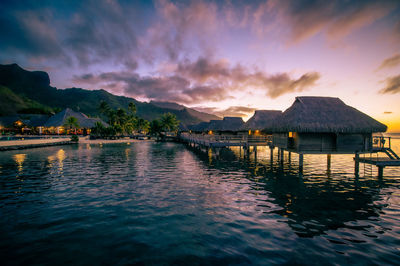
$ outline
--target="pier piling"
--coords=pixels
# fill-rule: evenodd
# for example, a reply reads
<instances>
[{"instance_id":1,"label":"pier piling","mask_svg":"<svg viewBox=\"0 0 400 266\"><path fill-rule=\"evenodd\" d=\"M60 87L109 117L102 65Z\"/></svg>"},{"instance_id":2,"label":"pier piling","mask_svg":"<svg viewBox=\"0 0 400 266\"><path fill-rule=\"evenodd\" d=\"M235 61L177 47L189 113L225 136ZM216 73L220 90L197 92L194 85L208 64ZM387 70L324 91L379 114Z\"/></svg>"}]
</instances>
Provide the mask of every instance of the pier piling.
<instances>
[{"instance_id":1,"label":"pier piling","mask_svg":"<svg viewBox=\"0 0 400 266\"><path fill-rule=\"evenodd\" d=\"M357 153L355 153L355 160L354 158L355 162L355 175L358 176L359 174L359 154Z\"/></svg>"},{"instance_id":2,"label":"pier piling","mask_svg":"<svg viewBox=\"0 0 400 266\"><path fill-rule=\"evenodd\" d=\"M302 173L303 171L303 154L301 153L299 153L299 173Z\"/></svg>"}]
</instances>

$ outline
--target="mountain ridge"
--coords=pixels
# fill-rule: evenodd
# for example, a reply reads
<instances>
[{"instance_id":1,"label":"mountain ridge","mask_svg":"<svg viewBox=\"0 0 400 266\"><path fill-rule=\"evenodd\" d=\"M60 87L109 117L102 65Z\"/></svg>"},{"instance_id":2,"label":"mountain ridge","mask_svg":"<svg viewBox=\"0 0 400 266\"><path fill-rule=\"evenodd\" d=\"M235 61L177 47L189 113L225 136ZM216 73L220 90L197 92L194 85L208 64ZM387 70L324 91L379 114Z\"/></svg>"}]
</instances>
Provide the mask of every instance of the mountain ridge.
<instances>
[{"instance_id":1,"label":"mountain ridge","mask_svg":"<svg viewBox=\"0 0 400 266\"><path fill-rule=\"evenodd\" d=\"M0 115L11 115L31 108L58 109L70 108L84 113L90 116L97 116L102 117L98 109L100 102L105 101L113 108L127 108L130 102L134 102L137 108L137 115L148 120L152 120L160 117L163 113L170 112L176 115L178 119L185 126L213 119L218 119L218 117L213 115L201 112L176 103L170 103L169 108L163 106L162 102L141 102L129 97L115 95L102 89L94 90L90 90L72 87L73 88L60 89L50 86L50 78L47 72L41 71L29 71L22 68L18 64L0 65L0 86L3 86L2 92L8 97L1 97L0 104L6 108L0 108ZM32 104L24 104L29 101ZM14 108L9 107L14 105Z\"/></svg>"}]
</instances>

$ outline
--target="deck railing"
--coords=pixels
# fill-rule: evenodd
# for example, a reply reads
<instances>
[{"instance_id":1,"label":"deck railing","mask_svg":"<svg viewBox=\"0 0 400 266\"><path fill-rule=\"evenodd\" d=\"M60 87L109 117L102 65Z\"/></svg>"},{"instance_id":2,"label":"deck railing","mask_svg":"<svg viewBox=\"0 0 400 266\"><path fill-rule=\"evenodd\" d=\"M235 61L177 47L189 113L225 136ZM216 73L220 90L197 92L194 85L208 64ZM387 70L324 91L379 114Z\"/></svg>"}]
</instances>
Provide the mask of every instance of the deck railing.
<instances>
[{"instance_id":1,"label":"deck railing","mask_svg":"<svg viewBox=\"0 0 400 266\"><path fill-rule=\"evenodd\" d=\"M375 136L372 139L373 148L375 149L380 148L382 149L387 148L391 149L391 137Z\"/></svg>"},{"instance_id":2,"label":"deck railing","mask_svg":"<svg viewBox=\"0 0 400 266\"><path fill-rule=\"evenodd\" d=\"M184 133L180 136L183 140L205 144L206 143L219 143L236 144L245 143L249 144L266 143L271 143L272 141L272 136L258 135L214 135L204 134L206 135L198 134L192 134Z\"/></svg>"}]
</instances>

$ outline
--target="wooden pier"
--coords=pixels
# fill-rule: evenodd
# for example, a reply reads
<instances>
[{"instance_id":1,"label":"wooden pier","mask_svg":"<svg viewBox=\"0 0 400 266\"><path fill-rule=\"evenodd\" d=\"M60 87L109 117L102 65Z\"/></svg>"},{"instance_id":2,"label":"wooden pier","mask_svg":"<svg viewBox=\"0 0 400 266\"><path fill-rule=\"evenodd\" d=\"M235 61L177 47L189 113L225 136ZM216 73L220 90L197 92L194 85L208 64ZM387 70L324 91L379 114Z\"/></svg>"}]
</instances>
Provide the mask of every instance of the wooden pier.
<instances>
[{"instance_id":1,"label":"wooden pier","mask_svg":"<svg viewBox=\"0 0 400 266\"><path fill-rule=\"evenodd\" d=\"M221 148L240 147L240 151L244 150L244 156L249 158L251 149L257 161L257 146L266 146L270 148L270 154L271 162L272 164L273 152L276 147L275 146L271 135L261 135L257 136L251 135L222 135L200 134L194 134L184 133L178 138L182 141L193 147L208 153L218 155ZM391 148L391 142L390 138L385 137L375 137L374 140L374 145L370 151L355 152L354 162L355 160L355 175L359 175L359 163L374 165L378 167L378 176L382 178L384 167L391 166L400 166L400 158ZM303 165L304 155L309 154L327 154L327 170L329 173L331 166L331 154L348 154L352 152L334 151L329 152L324 151L300 152L293 149L278 148L278 162L283 163L284 157L284 153L288 151L288 159L291 160L291 153L293 152L298 154L299 175L303 173ZM384 153L387 157L372 156ZM360 157L360 153L364 155L364 157Z\"/></svg>"}]
</instances>

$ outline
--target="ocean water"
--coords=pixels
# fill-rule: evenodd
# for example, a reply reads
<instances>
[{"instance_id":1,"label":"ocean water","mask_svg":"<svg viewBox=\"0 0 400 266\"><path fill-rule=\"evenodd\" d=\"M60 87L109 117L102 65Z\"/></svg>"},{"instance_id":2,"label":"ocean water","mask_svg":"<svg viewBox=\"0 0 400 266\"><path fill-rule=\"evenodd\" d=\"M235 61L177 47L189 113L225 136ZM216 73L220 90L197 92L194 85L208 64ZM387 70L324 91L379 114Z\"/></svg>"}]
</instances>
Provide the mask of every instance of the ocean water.
<instances>
[{"instance_id":1,"label":"ocean water","mask_svg":"<svg viewBox=\"0 0 400 266\"><path fill-rule=\"evenodd\" d=\"M299 264L314 265L375 264L384 265L398 264L400 260L400 168L385 168L383 177L378 179L376 167L360 165L360 176L355 178L353 155L332 155L331 168L327 168L326 155L305 155L303 175L298 172L298 157L292 153L290 164L286 153L283 166L276 162L276 156L271 164L268 149L258 148L257 158L244 159L239 149L221 151L219 158L190 149L182 144L148 142L144 141L128 144L88 145L64 146L0 152L0 260L2 265L38 264L45 265L73 264L78 265L174 264L191 265L215 264L244 265ZM393 147L400 155L400 140L393 140Z\"/></svg>"}]
</instances>

